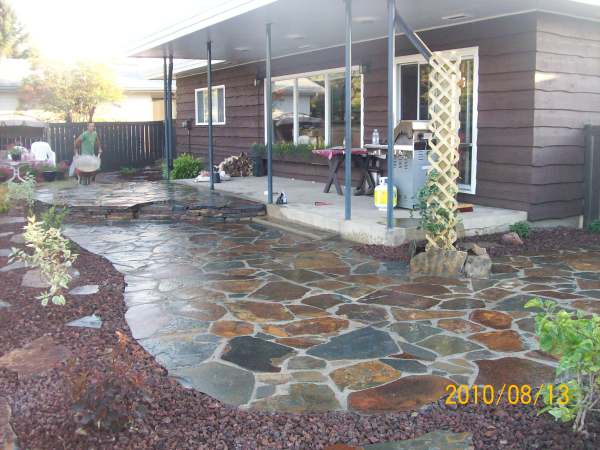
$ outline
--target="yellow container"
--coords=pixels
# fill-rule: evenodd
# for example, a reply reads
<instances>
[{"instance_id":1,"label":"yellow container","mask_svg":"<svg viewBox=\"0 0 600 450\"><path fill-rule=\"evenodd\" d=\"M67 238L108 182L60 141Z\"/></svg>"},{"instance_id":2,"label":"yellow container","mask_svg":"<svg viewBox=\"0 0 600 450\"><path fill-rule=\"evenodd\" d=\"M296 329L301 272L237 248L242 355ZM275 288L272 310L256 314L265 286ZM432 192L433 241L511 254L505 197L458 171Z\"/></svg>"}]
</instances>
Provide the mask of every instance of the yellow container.
<instances>
[{"instance_id":1,"label":"yellow container","mask_svg":"<svg viewBox=\"0 0 600 450\"><path fill-rule=\"evenodd\" d=\"M379 185L375 188L374 193L374 203L376 207L380 210L387 210L388 189L387 182L387 177L382 177L379 181ZM396 207L397 205L397 188L395 185L393 188L393 206Z\"/></svg>"}]
</instances>

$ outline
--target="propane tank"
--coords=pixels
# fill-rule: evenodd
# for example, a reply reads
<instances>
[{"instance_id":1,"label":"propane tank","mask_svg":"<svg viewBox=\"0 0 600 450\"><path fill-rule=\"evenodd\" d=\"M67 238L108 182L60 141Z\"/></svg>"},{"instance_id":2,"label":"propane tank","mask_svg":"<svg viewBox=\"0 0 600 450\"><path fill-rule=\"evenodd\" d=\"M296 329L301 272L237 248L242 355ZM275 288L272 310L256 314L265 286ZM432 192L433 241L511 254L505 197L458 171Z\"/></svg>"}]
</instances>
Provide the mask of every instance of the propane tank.
<instances>
[{"instance_id":1,"label":"propane tank","mask_svg":"<svg viewBox=\"0 0 600 450\"><path fill-rule=\"evenodd\" d=\"M381 177L379 181L379 185L375 188L374 193L374 203L377 208L384 211L387 210L388 187L387 184L387 177ZM397 204L397 188L395 185L393 188L393 206L395 207Z\"/></svg>"}]
</instances>

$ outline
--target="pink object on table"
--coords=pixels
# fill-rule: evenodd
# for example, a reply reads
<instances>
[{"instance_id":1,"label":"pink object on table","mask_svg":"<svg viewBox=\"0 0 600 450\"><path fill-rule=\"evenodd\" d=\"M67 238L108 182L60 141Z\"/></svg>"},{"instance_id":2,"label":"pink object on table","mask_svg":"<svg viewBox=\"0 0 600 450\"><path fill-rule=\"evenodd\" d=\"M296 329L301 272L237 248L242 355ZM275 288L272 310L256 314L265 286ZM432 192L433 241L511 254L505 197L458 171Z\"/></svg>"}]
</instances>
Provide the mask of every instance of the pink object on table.
<instances>
[{"instance_id":1,"label":"pink object on table","mask_svg":"<svg viewBox=\"0 0 600 450\"><path fill-rule=\"evenodd\" d=\"M312 151L313 154L320 156L325 157L330 160L337 155L344 155L345 151L344 147L331 147L333 148L321 149L317 149ZM368 155L368 150L361 148L353 148L350 152L354 155Z\"/></svg>"}]
</instances>

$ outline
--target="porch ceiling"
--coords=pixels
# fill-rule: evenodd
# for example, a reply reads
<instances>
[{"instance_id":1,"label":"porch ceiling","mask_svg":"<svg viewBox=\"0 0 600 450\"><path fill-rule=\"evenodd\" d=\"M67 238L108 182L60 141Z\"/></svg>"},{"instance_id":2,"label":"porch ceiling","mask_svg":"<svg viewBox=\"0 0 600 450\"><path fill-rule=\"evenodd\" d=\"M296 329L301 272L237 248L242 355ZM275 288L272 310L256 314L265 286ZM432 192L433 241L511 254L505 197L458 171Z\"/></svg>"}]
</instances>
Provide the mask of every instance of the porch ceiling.
<instances>
[{"instance_id":1,"label":"porch ceiling","mask_svg":"<svg viewBox=\"0 0 600 450\"><path fill-rule=\"evenodd\" d=\"M208 12L154 34L130 53L135 57L162 57L171 54L174 58L189 59L206 59L206 40L213 41L213 60L223 60L222 65L233 65L263 60L265 56L265 24L272 23L272 40L273 56L278 57L308 52L322 48L344 45L344 1L337 0L227 0ZM540 9L570 15L599 19L600 13L598 6L567 0L450 0L422 0L418 1L396 0L398 11L412 28L418 30L446 26L498 16ZM385 37L386 33L386 2L382 0L353 0L353 42ZM463 14L467 17L450 20L446 16L453 16Z\"/></svg>"}]
</instances>

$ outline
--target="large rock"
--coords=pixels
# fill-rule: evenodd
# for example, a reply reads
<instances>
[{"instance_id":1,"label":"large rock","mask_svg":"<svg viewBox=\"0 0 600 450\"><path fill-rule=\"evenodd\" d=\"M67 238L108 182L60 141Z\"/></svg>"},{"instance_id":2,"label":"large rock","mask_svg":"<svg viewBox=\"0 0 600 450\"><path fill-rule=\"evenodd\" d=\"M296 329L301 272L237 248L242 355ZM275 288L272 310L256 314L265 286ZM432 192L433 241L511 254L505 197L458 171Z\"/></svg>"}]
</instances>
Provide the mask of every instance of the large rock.
<instances>
[{"instance_id":1,"label":"large rock","mask_svg":"<svg viewBox=\"0 0 600 450\"><path fill-rule=\"evenodd\" d=\"M4 355L0 359L0 368L5 368L17 372L19 378L26 379L56 367L72 355L69 349L61 345L55 343L53 339L49 336L42 336L23 347L12 351Z\"/></svg>"},{"instance_id":2,"label":"large rock","mask_svg":"<svg viewBox=\"0 0 600 450\"><path fill-rule=\"evenodd\" d=\"M501 238L501 242L506 245L510 245L517 246L523 245L523 241L522 240L517 233L513 232L512 232L504 234Z\"/></svg>"},{"instance_id":3,"label":"large rock","mask_svg":"<svg viewBox=\"0 0 600 450\"><path fill-rule=\"evenodd\" d=\"M0 397L0 449L5 450L18 450L17 437L10 423L12 412L9 404L4 398Z\"/></svg>"},{"instance_id":4,"label":"large rock","mask_svg":"<svg viewBox=\"0 0 600 450\"><path fill-rule=\"evenodd\" d=\"M462 275L463 269L467 256L467 252L454 250L431 249L413 257L410 262L410 270L411 276L428 275L446 277L457 277Z\"/></svg>"},{"instance_id":5,"label":"large rock","mask_svg":"<svg viewBox=\"0 0 600 450\"><path fill-rule=\"evenodd\" d=\"M491 270L492 264L491 258L487 255L481 256L468 255L464 268L464 272L466 277L473 278L477 278L484 279L489 278Z\"/></svg>"}]
</instances>

